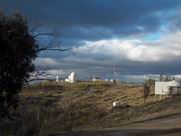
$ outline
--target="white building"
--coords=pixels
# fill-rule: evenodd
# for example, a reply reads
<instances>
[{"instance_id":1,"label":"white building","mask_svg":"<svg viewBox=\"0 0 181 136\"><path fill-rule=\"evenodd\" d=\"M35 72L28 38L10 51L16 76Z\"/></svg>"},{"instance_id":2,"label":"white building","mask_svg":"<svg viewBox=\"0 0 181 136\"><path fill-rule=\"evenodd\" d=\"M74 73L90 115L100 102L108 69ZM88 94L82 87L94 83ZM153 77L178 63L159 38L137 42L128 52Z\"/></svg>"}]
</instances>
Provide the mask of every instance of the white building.
<instances>
[{"instance_id":1,"label":"white building","mask_svg":"<svg viewBox=\"0 0 181 136\"><path fill-rule=\"evenodd\" d=\"M56 78L56 82L59 82L59 76L57 74Z\"/></svg>"},{"instance_id":2,"label":"white building","mask_svg":"<svg viewBox=\"0 0 181 136\"><path fill-rule=\"evenodd\" d=\"M95 82L100 81L100 78L98 77L94 77L92 81Z\"/></svg>"},{"instance_id":3,"label":"white building","mask_svg":"<svg viewBox=\"0 0 181 136\"><path fill-rule=\"evenodd\" d=\"M68 79L65 79L66 82L73 83L77 82L76 74L77 73L73 72L68 76Z\"/></svg>"},{"instance_id":4,"label":"white building","mask_svg":"<svg viewBox=\"0 0 181 136\"><path fill-rule=\"evenodd\" d=\"M174 80L172 81L156 81L155 84L155 95L168 95L181 94L181 82L179 81Z\"/></svg>"}]
</instances>

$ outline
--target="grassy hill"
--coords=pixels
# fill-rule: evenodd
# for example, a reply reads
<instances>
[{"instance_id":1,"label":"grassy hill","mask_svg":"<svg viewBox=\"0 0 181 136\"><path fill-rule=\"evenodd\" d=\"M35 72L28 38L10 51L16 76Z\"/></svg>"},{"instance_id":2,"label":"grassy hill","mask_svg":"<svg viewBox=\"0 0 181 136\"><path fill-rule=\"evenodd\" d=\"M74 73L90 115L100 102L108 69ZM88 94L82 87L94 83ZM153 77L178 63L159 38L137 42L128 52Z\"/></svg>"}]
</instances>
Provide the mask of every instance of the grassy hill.
<instances>
[{"instance_id":1,"label":"grassy hill","mask_svg":"<svg viewBox=\"0 0 181 136\"><path fill-rule=\"evenodd\" d=\"M84 130L90 130L120 127L127 124L135 122L139 122L155 118L159 118L163 116L180 113L181 111L181 96L175 96L174 98L162 100L155 102L154 96L152 91L145 104L143 98L143 90L141 86L127 85L123 83L117 83L115 86L113 83L105 82L80 82L75 84L63 83L53 83L45 82L40 84L24 87L23 91L20 95L21 100L19 106L15 115L15 120L11 121L11 120L4 119L3 124L4 125L0 124L0 128L2 128L7 131L2 133L13 133L16 128L16 135L22 135L34 134L41 135L57 133L62 132L66 132ZM114 108L111 104L115 101L123 102L128 105L124 107L119 106Z\"/></svg>"}]
</instances>

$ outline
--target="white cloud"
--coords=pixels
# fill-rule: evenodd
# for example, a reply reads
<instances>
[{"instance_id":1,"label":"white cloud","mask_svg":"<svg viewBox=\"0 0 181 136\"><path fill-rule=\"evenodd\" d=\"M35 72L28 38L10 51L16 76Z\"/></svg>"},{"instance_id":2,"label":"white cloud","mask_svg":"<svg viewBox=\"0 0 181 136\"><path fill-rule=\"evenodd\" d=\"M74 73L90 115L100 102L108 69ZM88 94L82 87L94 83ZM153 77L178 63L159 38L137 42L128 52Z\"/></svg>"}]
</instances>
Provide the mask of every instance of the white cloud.
<instances>
[{"instance_id":1,"label":"white cloud","mask_svg":"<svg viewBox=\"0 0 181 136\"><path fill-rule=\"evenodd\" d=\"M158 74L145 74L141 75L122 75L121 79L122 77L125 81L129 81L130 83L130 81L135 82L142 82L146 80L150 79L150 78L158 81L160 79L160 75ZM181 80L181 75L170 75L171 77L169 78L173 78L173 77L177 80ZM166 76L165 74L164 76Z\"/></svg>"},{"instance_id":2,"label":"white cloud","mask_svg":"<svg viewBox=\"0 0 181 136\"><path fill-rule=\"evenodd\" d=\"M146 62L153 62L171 60L178 59L176 58L181 57L181 42L180 38L181 36L181 32L177 32L177 33L167 35L161 38L159 42L157 41L153 42L155 41L148 42L140 40L121 40L117 39L103 40L91 42L85 42L82 46L78 46L80 47L74 49L75 54L78 54L78 57L90 58L94 58L103 55L101 56L106 56L109 58L104 58L107 59L111 58L118 60L118 61L125 60L135 61Z\"/></svg>"},{"instance_id":3,"label":"white cloud","mask_svg":"<svg viewBox=\"0 0 181 136\"><path fill-rule=\"evenodd\" d=\"M53 75L61 75L66 73L64 71L59 69L60 70L48 70L47 73Z\"/></svg>"},{"instance_id":4,"label":"white cloud","mask_svg":"<svg viewBox=\"0 0 181 136\"><path fill-rule=\"evenodd\" d=\"M170 74L168 73L176 74L180 75L180 68L179 70L180 65L181 51L181 42L180 38L181 36L181 32L177 32L163 36L159 41L145 41L141 39L134 39L130 40L120 39L114 39L94 41L86 41L78 47L73 49L72 51L76 56L71 55L69 56L52 58L50 57L43 58L39 58L35 61L35 65L41 70L45 69L50 70L51 75L55 75L61 73L65 75L73 71L77 72L80 77L84 76L85 77L91 73L100 73L104 74L113 72L113 64L117 65L116 66L116 70L122 78L125 75L132 75L127 79L145 79L149 76L144 74L156 74L165 73ZM177 65L177 67L174 66Z\"/></svg>"},{"instance_id":5,"label":"white cloud","mask_svg":"<svg viewBox=\"0 0 181 136\"><path fill-rule=\"evenodd\" d=\"M181 55L181 42L180 38L181 36L181 32L176 32L178 33L169 34L161 38L160 41L145 41L137 39L129 40L113 39L105 40L101 40L92 42L88 41L84 42L82 45L72 50L74 52L75 56L68 56L64 58L52 58L48 57L44 58L40 58L36 59L35 64L38 65L42 65L56 67L61 65L59 64L63 62L70 63L73 70L73 63L86 64L91 63L89 64L94 64L96 65L101 63L105 65L109 65L115 63L120 63L124 61L131 62L135 61L136 62L147 62L145 63L154 62L159 62L178 59Z\"/></svg>"}]
</instances>

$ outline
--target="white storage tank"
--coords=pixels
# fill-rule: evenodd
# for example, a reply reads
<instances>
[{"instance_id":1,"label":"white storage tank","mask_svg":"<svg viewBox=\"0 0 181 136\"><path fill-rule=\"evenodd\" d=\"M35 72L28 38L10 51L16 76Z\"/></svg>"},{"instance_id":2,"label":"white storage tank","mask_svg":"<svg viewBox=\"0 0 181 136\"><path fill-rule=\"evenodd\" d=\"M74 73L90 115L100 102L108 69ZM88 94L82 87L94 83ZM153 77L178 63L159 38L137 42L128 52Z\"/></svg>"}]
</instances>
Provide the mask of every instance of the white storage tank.
<instances>
[{"instance_id":1,"label":"white storage tank","mask_svg":"<svg viewBox=\"0 0 181 136\"><path fill-rule=\"evenodd\" d=\"M75 83L77 81L76 77L76 73L74 72L73 71L70 75L69 80L70 83Z\"/></svg>"},{"instance_id":2,"label":"white storage tank","mask_svg":"<svg viewBox=\"0 0 181 136\"><path fill-rule=\"evenodd\" d=\"M59 82L59 76L57 74L56 78L56 82Z\"/></svg>"},{"instance_id":3,"label":"white storage tank","mask_svg":"<svg viewBox=\"0 0 181 136\"><path fill-rule=\"evenodd\" d=\"M74 72L70 73L70 74L67 79L65 79L66 82L73 83L77 82L76 74L77 73Z\"/></svg>"}]
</instances>

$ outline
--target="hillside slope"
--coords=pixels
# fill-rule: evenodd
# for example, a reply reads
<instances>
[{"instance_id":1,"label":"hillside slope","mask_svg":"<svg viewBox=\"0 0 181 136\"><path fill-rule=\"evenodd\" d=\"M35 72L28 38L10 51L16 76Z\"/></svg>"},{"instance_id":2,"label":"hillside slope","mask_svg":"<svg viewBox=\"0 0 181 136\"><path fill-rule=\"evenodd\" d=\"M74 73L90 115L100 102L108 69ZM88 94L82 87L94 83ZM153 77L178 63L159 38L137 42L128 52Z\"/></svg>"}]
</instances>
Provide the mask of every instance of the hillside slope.
<instances>
[{"instance_id":1,"label":"hillside slope","mask_svg":"<svg viewBox=\"0 0 181 136\"><path fill-rule=\"evenodd\" d=\"M19 126L17 133L17 135L22 135L30 131L33 133L37 133L41 135L65 132L85 130L93 130L111 128L119 128L132 123L136 122L140 122L157 118L164 116L181 113L181 96L174 96L173 98L169 99L162 100L155 102L154 96L151 94L148 98L145 105L142 97L143 93L142 87L138 86L129 86L122 83L115 84L104 82L91 83L93 82L84 82L82 83L70 84L66 83L54 84L56 83L42 84L25 87L23 92L20 94L21 98L21 102L19 107L17 111L17 116L15 122L9 121L4 121L3 125L0 123L0 128L8 128L10 133L12 130L13 132L14 126ZM122 102L128 105L124 107L112 107L112 103L116 101ZM25 129L20 129L23 127Z\"/></svg>"}]
</instances>

